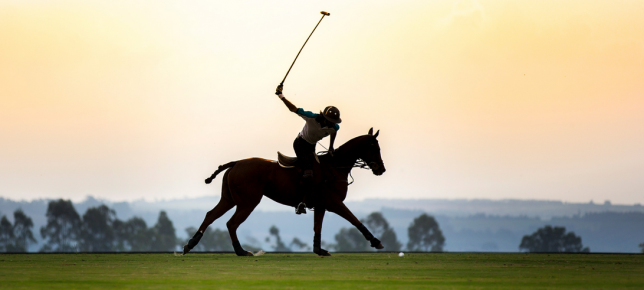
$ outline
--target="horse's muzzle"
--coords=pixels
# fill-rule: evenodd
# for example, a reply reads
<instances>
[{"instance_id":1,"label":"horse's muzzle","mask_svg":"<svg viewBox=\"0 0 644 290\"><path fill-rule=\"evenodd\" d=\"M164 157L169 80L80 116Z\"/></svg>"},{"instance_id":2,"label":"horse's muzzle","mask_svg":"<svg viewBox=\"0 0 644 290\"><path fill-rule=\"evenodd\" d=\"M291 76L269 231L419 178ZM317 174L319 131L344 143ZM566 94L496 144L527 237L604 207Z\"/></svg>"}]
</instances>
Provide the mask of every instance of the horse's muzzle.
<instances>
[{"instance_id":1,"label":"horse's muzzle","mask_svg":"<svg viewBox=\"0 0 644 290\"><path fill-rule=\"evenodd\" d=\"M374 174L378 176L382 175L386 170L383 163L383 165L381 165L375 162L372 162L368 164Z\"/></svg>"}]
</instances>

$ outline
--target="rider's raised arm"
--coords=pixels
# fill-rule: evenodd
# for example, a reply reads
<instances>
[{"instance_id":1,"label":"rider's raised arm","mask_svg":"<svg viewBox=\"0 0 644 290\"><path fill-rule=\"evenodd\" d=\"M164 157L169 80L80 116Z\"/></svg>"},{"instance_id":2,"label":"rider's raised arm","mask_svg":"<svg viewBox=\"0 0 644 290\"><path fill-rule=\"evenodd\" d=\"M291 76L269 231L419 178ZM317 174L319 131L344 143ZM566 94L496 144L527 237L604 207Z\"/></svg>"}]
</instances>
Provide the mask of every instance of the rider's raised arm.
<instances>
[{"instance_id":1,"label":"rider's raised arm","mask_svg":"<svg viewBox=\"0 0 644 290\"><path fill-rule=\"evenodd\" d=\"M294 105L288 100L282 95L284 94L278 94L279 97L290 111L295 113L296 112L298 108Z\"/></svg>"},{"instance_id":2,"label":"rider's raised arm","mask_svg":"<svg viewBox=\"0 0 644 290\"><path fill-rule=\"evenodd\" d=\"M283 85L281 83L277 88L275 94L283 101L286 106L290 111L295 113L297 111L297 107L287 100L282 93L283 89Z\"/></svg>"}]
</instances>

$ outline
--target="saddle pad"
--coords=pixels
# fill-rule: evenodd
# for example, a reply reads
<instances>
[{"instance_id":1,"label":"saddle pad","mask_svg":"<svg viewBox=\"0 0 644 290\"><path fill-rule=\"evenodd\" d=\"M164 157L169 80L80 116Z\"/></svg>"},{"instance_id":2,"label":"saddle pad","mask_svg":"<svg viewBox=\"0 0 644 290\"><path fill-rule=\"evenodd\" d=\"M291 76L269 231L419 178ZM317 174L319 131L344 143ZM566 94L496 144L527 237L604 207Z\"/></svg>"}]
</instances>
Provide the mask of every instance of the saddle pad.
<instances>
[{"instance_id":1,"label":"saddle pad","mask_svg":"<svg viewBox=\"0 0 644 290\"><path fill-rule=\"evenodd\" d=\"M278 162L281 167L286 168L294 168L297 161L297 157L291 157L284 155L280 152L278 150Z\"/></svg>"}]
</instances>

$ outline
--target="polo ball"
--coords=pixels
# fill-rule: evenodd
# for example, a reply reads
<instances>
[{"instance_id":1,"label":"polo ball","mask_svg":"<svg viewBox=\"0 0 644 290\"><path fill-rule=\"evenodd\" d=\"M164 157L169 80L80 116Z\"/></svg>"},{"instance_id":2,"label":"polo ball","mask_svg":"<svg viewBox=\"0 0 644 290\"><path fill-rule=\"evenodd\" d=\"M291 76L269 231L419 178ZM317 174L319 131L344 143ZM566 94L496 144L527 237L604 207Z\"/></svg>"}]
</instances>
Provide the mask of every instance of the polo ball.
<instances>
[{"instance_id":1,"label":"polo ball","mask_svg":"<svg viewBox=\"0 0 644 290\"><path fill-rule=\"evenodd\" d=\"M404 257L404 253L402 252L401 252L397 255L400 257Z\"/></svg>"}]
</instances>

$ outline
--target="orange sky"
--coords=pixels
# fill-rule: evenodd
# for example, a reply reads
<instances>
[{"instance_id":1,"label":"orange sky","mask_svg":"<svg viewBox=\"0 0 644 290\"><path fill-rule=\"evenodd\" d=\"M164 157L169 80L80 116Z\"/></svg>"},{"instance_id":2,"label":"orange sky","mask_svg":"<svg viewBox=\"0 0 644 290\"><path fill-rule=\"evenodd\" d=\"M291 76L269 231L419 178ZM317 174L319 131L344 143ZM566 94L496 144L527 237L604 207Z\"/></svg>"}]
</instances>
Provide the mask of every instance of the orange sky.
<instances>
[{"instance_id":1,"label":"orange sky","mask_svg":"<svg viewBox=\"0 0 644 290\"><path fill-rule=\"evenodd\" d=\"M331 12L312 37L285 83L285 94L295 105L314 111L331 104L340 107L344 120L337 142L341 143L372 128L381 129L383 157L389 171L379 178L366 171L354 174L357 180L349 192L349 199L378 198L506 198L627 203L644 203L644 84L644 1L249 1L221 2L205 1L175 2L143 1L0 1L0 196L14 199L50 197L81 199L87 194L115 200L176 198L217 194L219 187L201 183L219 164L251 156L274 158L276 150L292 153L292 141L303 124L272 93L320 15L320 9Z\"/></svg>"}]
</instances>

